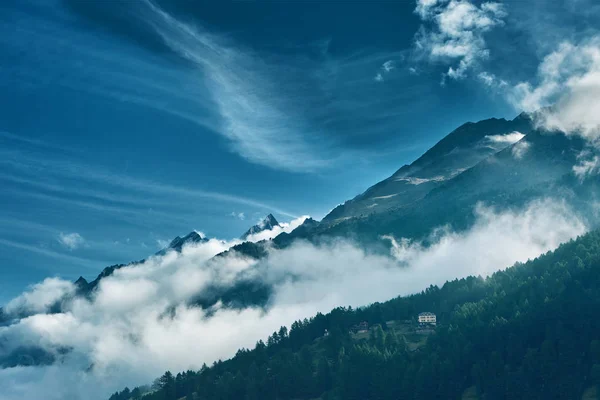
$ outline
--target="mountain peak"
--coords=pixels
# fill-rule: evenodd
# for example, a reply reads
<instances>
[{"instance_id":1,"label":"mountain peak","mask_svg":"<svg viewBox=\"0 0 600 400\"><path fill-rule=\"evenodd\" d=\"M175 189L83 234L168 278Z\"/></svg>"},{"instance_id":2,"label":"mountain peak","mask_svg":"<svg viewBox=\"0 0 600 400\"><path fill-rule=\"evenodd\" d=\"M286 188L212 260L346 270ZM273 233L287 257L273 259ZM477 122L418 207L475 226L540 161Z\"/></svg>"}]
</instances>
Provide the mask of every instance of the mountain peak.
<instances>
[{"instance_id":1,"label":"mountain peak","mask_svg":"<svg viewBox=\"0 0 600 400\"><path fill-rule=\"evenodd\" d=\"M270 213L263 219L262 223L267 224L265 225L270 225L271 227L279 225L279 224L275 217Z\"/></svg>"},{"instance_id":2,"label":"mountain peak","mask_svg":"<svg viewBox=\"0 0 600 400\"><path fill-rule=\"evenodd\" d=\"M394 209L398 210L410 206L426 196L430 192L486 159L511 145L511 139L521 134L526 135L533 130L532 122L526 114L522 114L511 120L500 118L492 118L476 122L465 123L444 137L410 165L405 165L388 178L369 188L363 193L335 208L322 220L328 224L350 218L362 218Z\"/></svg>"},{"instance_id":3,"label":"mountain peak","mask_svg":"<svg viewBox=\"0 0 600 400\"><path fill-rule=\"evenodd\" d=\"M244 240L249 236L266 230L272 230L275 226L280 226L278 221L276 219L272 214L268 214L266 217L257 224L253 226L241 236L241 239Z\"/></svg>"},{"instance_id":4,"label":"mountain peak","mask_svg":"<svg viewBox=\"0 0 600 400\"><path fill-rule=\"evenodd\" d=\"M74 282L75 285L80 286L87 286L88 283L86 279L81 276Z\"/></svg>"},{"instance_id":5,"label":"mountain peak","mask_svg":"<svg viewBox=\"0 0 600 400\"><path fill-rule=\"evenodd\" d=\"M196 231L192 231L184 237L176 236L165 250L172 249L181 252L183 246L187 244L194 243L206 242L208 239L202 234Z\"/></svg>"}]
</instances>

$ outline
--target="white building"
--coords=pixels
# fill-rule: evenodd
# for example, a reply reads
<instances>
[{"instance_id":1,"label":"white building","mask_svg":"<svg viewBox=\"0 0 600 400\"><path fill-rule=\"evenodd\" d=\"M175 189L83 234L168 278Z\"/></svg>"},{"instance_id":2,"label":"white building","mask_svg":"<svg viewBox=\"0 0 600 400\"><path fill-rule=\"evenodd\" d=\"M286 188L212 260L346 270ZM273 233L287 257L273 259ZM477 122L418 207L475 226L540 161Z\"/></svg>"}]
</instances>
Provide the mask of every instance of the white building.
<instances>
[{"instance_id":1,"label":"white building","mask_svg":"<svg viewBox=\"0 0 600 400\"><path fill-rule=\"evenodd\" d=\"M427 324L436 325L436 315L432 313L428 312L423 312L418 315L418 322L421 324Z\"/></svg>"}]
</instances>

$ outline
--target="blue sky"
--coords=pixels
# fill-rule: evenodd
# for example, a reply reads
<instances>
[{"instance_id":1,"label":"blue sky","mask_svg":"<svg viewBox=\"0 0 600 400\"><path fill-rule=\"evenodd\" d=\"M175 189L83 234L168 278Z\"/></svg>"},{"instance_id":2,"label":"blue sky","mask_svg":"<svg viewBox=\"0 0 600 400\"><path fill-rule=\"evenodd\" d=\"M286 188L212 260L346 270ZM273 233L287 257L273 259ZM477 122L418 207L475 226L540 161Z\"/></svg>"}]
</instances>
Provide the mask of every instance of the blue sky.
<instances>
[{"instance_id":1,"label":"blue sky","mask_svg":"<svg viewBox=\"0 0 600 400\"><path fill-rule=\"evenodd\" d=\"M92 278L106 265L140 259L157 250L160 242L196 229L220 238L237 237L269 211L284 222L306 213L319 219L340 202L352 197L412 161L461 123L492 117L512 118L524 108L545 105L539 90L545 81L539 64L565 40L576 44L594 35L600 10L587 0L488 3L444 0L384 2L235 2L143 1L7 0L0 7L0 186L0 303L21 292L25 286L49 276Z\"/></svg>"}]
</instances>

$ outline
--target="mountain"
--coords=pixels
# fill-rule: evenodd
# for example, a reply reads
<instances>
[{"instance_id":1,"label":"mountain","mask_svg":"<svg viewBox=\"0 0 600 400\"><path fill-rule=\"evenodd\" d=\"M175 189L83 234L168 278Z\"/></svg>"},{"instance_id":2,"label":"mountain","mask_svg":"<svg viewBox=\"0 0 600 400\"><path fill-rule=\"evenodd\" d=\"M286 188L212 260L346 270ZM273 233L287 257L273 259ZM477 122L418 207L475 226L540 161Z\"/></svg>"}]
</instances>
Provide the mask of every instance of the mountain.
<instances>
[{"instance_id":1,"label":"mountain","mask_svg":"<svg viewBox=\"0 0 600 400\"><path fill-rule=\"evenodd\" d=\"M563 191L568 191L581 184L574 176L573 168L585 147L585 142L578 137L570 137L557 133L553 134L532 131L517 142L491 155L451 178L441 182L416 201L412 203L398 205L381 213L372 213L358 217L322 224L317 234L325 234L335 236L357 235L367 242L376 241L380 235L391 234L397 237L424 238L437 226L449 225L456 230L467 229L474 221L473 210L478 203L490 205L499 210L520 206L536 198L545 197L563 198ZM586 181L584 187L592 183L595 179ZM594 195L592 191L586 195Z\"/></svg>"},{"instance_id":2,"label":"mountain","mask_svg":"<svg viewBox=\"0 0 600 400\"><path fill-rule=\"evenodd\" d=\"M89 282L81 276L74 282L76 296L90 296L99 284L101 280L112 275L117 270L125 267L137 265L144 263L145 259L131 262L124 264L115 264L104 268L96 278ZM187 245L207 242L208 239L196 231L193 231L183 237L178 236L173 239L167 247L155 253L156 256L161 256L171 251L181 252L183 247ZM16 315L8 314L0 306L0 326L11 323L11 321L15 319L27 317L29 314L25 312L18 312ZM65 297L50 308L50 313L56 313L61 312L63 302L70 299Z\"/></svg>"},{"instance_id":3,"label":"mountain","mask_svg":"<svg viewBox=\"0 0 600 400\"><path fill-rule=\"evenodd\" d=\"M188 234L182 238L178 236L175 237L165 249L163 249L156 253L156 255L163 255L172 250L180 252L185 245L192 244L207 242L208 240L206 237L195 231L193 231Z\"/></svg>"},{"instance_id":4,"label":"mountain","mask_svg":"<svg viewBox=\"0 0 600 400\"><path fill-rule=\"evenodd\" d=\"M536 198L552 198L577 202L582 208L578 211L590 218L595 219L592 203L586 203L585 199L593 199L596 193L597 177L592 177L582 180L576 176L574 169L583 153L589 150L585 141L578 136L567 136L561 133L532 130L518 141L484 158L472 166L449 178L434 183L411 202L397 202L382 211L367 212L364 208L358 216L336 218L337 211L332 211L306 238L312 238L320 236L342 236L356 238L361 243L376 243L381 235L390 235L424 240L435 227L448 225L457 230L469 229L475 218L473 211L477 204L484 204L502 210L518 207ZM350 202L355 209L366 201ZM524 119L521 115L516 121ZM411 166L405 170L410 171Z\"/></svg>"},{"instance_id":5,"label":"mountain","mask_svg":"<svg viewBox=\"0 0 600 400\"><path fill-rule=\"evenodd\" d=\"M311 236L311 235L319 225L319 222L311 218L306 218L303 223L290 232L282 232L274 238L269 240L262 240L258 242L250 242L248 241L235 245L228 250L217 255L218 257L227 256L234 253L248 257L258 259L267 256L268 253L267 248L281 249L291 244L296 238L306 238Z\"/></svg>"},{"instance_id":6,"label":"mountain","mask_svg":"<svg viewBox=\"0 0 600 400\"><path fill-rule=\"evenodd\" d=\"M242 308L252 305L265 305L270 296L270 288L258 282L250 281L243 281L231 287L210 286L190 302L190 304L207 308L221 301L226 307L235 308ZM65 296L52 305L47 312L51 314L63 312L65 303L72 300L74 296L91 297L102 280L112 275L116 270L126 267L138 265L144 263L145 259L123 264L115 264L104 268L96 278L89 282L81 276L74 282L75 292ZM57 357L40 347L34 346L16 348L12 352L0 356L0 368L9 368L19 366L50 365L57 361ZM208 239L196 231L193 231L183 237L178 236L173 239L168 246L153 255L162 256L172 251L179 252L187 245L209 242ZM8 313L0 306L0 327L14 323L35 313L29 310L19 310ZM65 354L69 352L68 348L56 348L57 354ZM0 354L2 354L2 346L0 342Z\"/></svg>"},{"instance_id":7,"label":"mountain","mask_svg":"<svg viewBox=\"0 0 600 400\"><path fill-rule=\"evenodd\" d=\"M177 236L172 240L168 246L155 253L156 256L161 256L166 254L171 251L181 252L183 247L190 244L195 244L209 241L206 237L195 231L192 231L183 237ZM125 267L144 263L145 259L140 260L124 264L116 264L105 268L98 276L95 280L90 282L86 287L85 280L81 277L75 282L81 294L82 293L89 292L95 288L103 278L110 276L116 270Z\"/></svg>"},{"instance_id":8,"label":"mountain","mask_svg":"<svg viewBox=\"0 0 600 400\"><path fill-rule=\"evenodd\" d=\"M599 218L595 208L595 198L600 189L600 181L597 176L581 180L574 172L574 166L580 162L581 155L590 150L582 138L554 132L543 132L535 129L532 115L524 113L511 120L493 118L475 123L466 123L449 134L411 164L403 166L388 178L374 185L361 194L337 207L320 221L309 218L292 232L280 234L273 239L239 244L217 256L222 257L233 253L257 259L265 257L270 249L283 249L299 239L315 242L332 237L348 238L372 251L389 253L389 244L380 238L383 234L420 240L427 244L428 235L438 226L448 226L457 231L466 230L475 222L476 216L473 211L478 203L492 206L498 211L520 207L534 199L551 198L568 201L594 227ZM248 299L258 299L256 305L265 304L269 290L253 282L244 282L240 288L215 288L211 296L199 298L196 304L209 305L226 295L229 304L238 304L232 293ZM169 251L180 251L185 244L202 242L208 240L194 231L182 238L176 237L168 247L155 254L162 255ZM243 234L242 239L280 225L273 215L269 214L266 218ZM79 284L81 294L93 290L100 280L122 267L140 262L108 266L93 282ZM248 304L246 299L239 304Z\"/></svg>"},{"instance_id":9,"label":"mountain","mask_svg":"<svg viewBox=\"0 0 600 400\"><path fill-rule=\"evenodd\" d=\"M289 330L283 327L271 335L266 343L258 341L252 350L242 349L231 359L217 362L198 371L189 371L173 376L169 371L158 379L153 391L141 388L115 393L109 400L128 400L142 397L146 400L211 399L325 399L329 400L390 399L528 399L592 399L600 381L600 320L597 316L600 305L600 231L593 231L535 259L495 273L486 279L473 276L448 282L441 287L431 286L422 292L357 309L339 307L324 315L319 313L312 318L294 322ZM416 321L421 311L434 312L437 317L437 327L422 327Z\"/></svg>"},{"instance_id":10,"label":"mountain","mask_svg":"<svg viewBox=\"0 0 600 400\"><path fill-rule=\"evenodd\" d=\"M276 219L272 214L268 214L264 219L257 224L248 229L241 237L242 241L246 239L250 236L261 232L267 230L272 230L275 226L280 226L278 221Z\"/></svg>"},{"instance_id":11,"label":"mountain","mask_svg":"<svg viewBox=\"0 0 600 400\"><path fill-rule=\"evenodd\" d=\"M349 238L374 251L389 252L388 244L381 240L382 234L425 241L434 228L447 225L458 231L468 229L475 220L474 209L477 204L483 203L501 210L520 206L536 198L546 197L570 200L584 214L595 220L598 216L593 207L599 183L596 177L582 181L572 172L582 153L588 150L585 141L577 136L567 136L561 133L543 132L535 129L533 119L536 115L523 113L511 120L492 118L474 123L469 122L455 129L411 164L403 166L388 178L370 187L363 193L335 208L320 221L309 219L290 233L282 233L273 239L256 242L244 242L219 255L224 256L235 253L254 258L266 257L269 248L280 249L288 246L299 238L315 242L331 237ZM178 236L164 249L155 254L162 255L169 251L181 251L183 245L207 241L205 237L194 231L182 238ZM241 237L243 241L250 236L281 225L270 213L263 220L246 231ZM145 261L109 266L93 281L87 285L87 291L92 290L102 278L111 275L115 269ZM86 291L83 281L80 286Z\"/></svg>"},{"instance_id":12,"label":"mountain","mask_svg":"<svg viewBox=\"0 0 600 400\"><path fill-rule=\"evenodd\" d=\"M568 136L562 133L535 130L531 114L521 114L512 120L492 119L462 125L441 140L413 163L402 167L388 178L374 185L361 194L337 207L320 221L312 220L288 234L281 234L268 242L250 243L236 246L231 250L254 257L266 254L267 248L284 248L298 238L316 242L332 237L348 238L372 251L389 252L389 247L380 238L385 234L427 242L430 233L437 227L448 226L457 231L467 230L475 221L474 209L479 203L493 207L498 211L517 208L537 198L552 198L567 201L594 225L599 219L594 207L599 182L597 175L583 180L575 174L574 169L585 152L594 152L579 135Z\"/></svg>"},{"instance_id":13,"label":"mountain","mask_svg":"<svg viewBox=\"0 0 600 400\"><path fill-rule=\"evenodd\" d=\"M361 194L332 210L322 221L328 223L334 223L348 218L364 216L375 213L381 213L397 207L409 206L426 196L429 192L490 156L507 147L532 131L532 123L528 114L522 114L512 120L494 118L474 123L466 123L449 134L410 165L405 165L388 178L371 187Z\"/></svg>"},{"instance_id":14,"label":"mountain","mask_svg":"<svg viewBox=\"0 0 600 400\"><path fill-rule=\"evenodd\" d=\"M113 274L114 271L124 267L136 265L144 263L147 260L144 259L136 261L125 264L117 264L106 267L96 278L96 279L88 283L82 276L75 283L77 290L77 294L84 295L88 295L97 287L101 280ZM206 242L209 240L208 239L196 231L192 231L183 237L177 236L172 240L168 246L155 253L156 256L161 256L166 254L171 251L181 252L183 247L190 244L194 244Z\"/></svg>"}]
</instances>

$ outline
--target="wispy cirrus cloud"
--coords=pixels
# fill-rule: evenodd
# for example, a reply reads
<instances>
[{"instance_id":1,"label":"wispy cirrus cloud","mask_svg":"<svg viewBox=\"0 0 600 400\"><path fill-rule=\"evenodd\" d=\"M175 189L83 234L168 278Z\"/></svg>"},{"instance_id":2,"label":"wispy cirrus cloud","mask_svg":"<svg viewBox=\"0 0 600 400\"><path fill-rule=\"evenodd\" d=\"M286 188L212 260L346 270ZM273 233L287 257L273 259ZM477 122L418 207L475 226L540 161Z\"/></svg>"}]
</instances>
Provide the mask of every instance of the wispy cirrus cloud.
<instances>
[{"instance_id":1,"label":"wispy cirrus cloud","mask_svg":"<svg viewBox=\"0 0 600 400\"><path fill-rule=\"evenodd\" d=\"M244 157L253 162L283 169L309 171L325 167L330 163L329 159L320 157L313 149L306 133L314 129L296 114L296 109L288 104L283 96L272 96L278 90L269 74L271 67L268 62L249 50L238 47L196 26L189 25L168 13L150 1L145 1L148 8L148 22L171 49L182 57L197 65L202 73L206 75L206 85L209 87L224 124L217 130L229 139L234 150Z\"/></svg>"},{"instance_id":2,"label":"wispy cirrus cloud","mask_svg":"<svg viewBox=\"0 0 600 400\"><path fill-rule=\"evenodd\" d=\"M250 161L280 169L310 171L327 165L331 157L319 157L300 133L308 129L300 118L294 118L287 109L282 109L283 96L273 96L274 83L268 78L269 66L250 52L229 44L217 36L206 33L182 22L165 13L151 2L137 2L126 6L136 10L131 18L140 17L159 34L169 48L189 62L196 64L196 69L173 65L157 57L150 59L128 52L114 51L109 41L90 37L89 33L65 28L58 13L55 20L37 20L31 15L19 15L32 29L15 28L21 34L15 43L5 43L11 49L34 42L40 47L39 55L31 55L33 62L41 63L56 55L45 50L57 46L62 51L72 54L73 62L87 65L64 79L64 74L71 66L63 60L57 60L58 68L50 69L42 75L33 68L9 68L8 72L21 81L34 85L44 85L48 79L62 88L110 98L120 102L131 103L163 112L193 123L199 127L200 132L212 131L229 139L232 150ZM5 45L4 40L0 38L0 44ZM241 68L230 68L235 64Z\"/></svg>"},{"instance_id":3,"label":"wispy cirrus cloud","mask_svg":"<svg viewBox=\"0 0 600 400\"><path fill-rule=\"evenodd\" d=\"M6 131L0 130L0 141L6 141L10 145L16 142L20 142L32 146L56 150L67 153L74 153L79 150L72 148L64 146L60 146L53 143L42 140L31 138Z\"/></svg>"},{"instance_id":4,"label":"wispy cirrus cloud","mask_svg":"<svg viewBox=\"0 0 600 400\"><path fill-rule=\"evenodd\" d=\"M504 25L504 19L507 15L505 8L501 3L491 2L485 2L478 6L467 0L462 1L454 0L418 0L415 12L422 20L424 24L415 36L415 44L417 52L431 61L451 64L443 75L442 83L448 78L457 80L465 78L469 70L473 68L479 63L489 57L489 51L485 39L485 34L496 27Z\"/></svg>"},{"instance_id":5,"label":"wispy cirrus cloud","mask_svg":"<svg viewBox=\"0 0 600 400\"><path fill-rule=\"evenodd\" d=\"M429 93L422 82L408 81L403 92L382 98L381 91L372 88L373 79L382 83L408 51L371 51L367 49L348 54L334 56L328 53L328 47L318 43L318 57L314 57L314 45L304 45L293 57L256 50L227 37L210 32L197 22L193 24L185 22L184 18L168 12L151 1L145 1L147 11L141 13L142 18L175 54L195 65L216 106L221 124L216 131L229 140L231 150L252 162L276 169L298 172L315 172L364 159L370 152L364 145L365 137L374 146L373 136L384 136L396 128L409 108L421 106L418 102L402 102L406 98L413 98L411 91L418 89L424 102ZM361 136L363 145L358 146L350 141ZM369 73L374 67L377 71L373 76Z\"/></svg>"},{"instance_id":6,"label":"wispy cirrus cloud","mask_svg":"<svg viewBox=\"0 0 600 400\"><path fill-rule=\"evenodd\" d=\"M64 254L38 245L33 245L16 241L0 238L0 246L8 247L38 254L54 259L66 261L78 267L76 268L83 268L89 271L96 271L103 266L104 266L110 263L106 261L96 260ZM82 271L76 271L80 273Z\"/></svg>"},{"instance_id":7,"label":"wispy cirrus cloud","mask_svg":"<svg viewBox=\"0 0 600 400\"><path fill-rule=\"evenodd\" d=\"M224 148L253 163L279 170L312 173L367 161L399 136L390 134L406 123L406 116L431 104L435 89L425 82L411 79L401 64L402 55L411 51L368 48L353 49L343 53L330 51L330 39L286 44L283 52L275 50L282 43L276 43L273 48L257 47L254 41L204 28L202 15L178 13L177 7L159 6L159 2L119 2L119 8L124 13L116 12L109 3L98 1L84 3L67 1L72 6L67 14L58 7L47 7L53 18L43 18L36 13L20 13L13 19L21 22L0 27L0 43L7 51L7 58L17 57L34 42L38 51L29 53L18 65L8 64L2 68L16 81L37 90L50 86L56 90L76 93L84 98L103 101L111 100L110 104L161 113L189 128L181 131L182 135L213 135L224 142ZM394 73L394 80L404 88L400 91L392 91L372 84L378 71L387 84L387 74ZM94 33L70 22L74 17L103 26L111 34ZM40 73L35 66L43 64L52 66ZM113 35L120 35L116 46Z\"/></svg>"},{"instance_id":8,"label":"wispy cirrus cloud","mask_svg":"<svg viewBox=\"0 0 600 400\"><path fill-rule=\"evenodd\" d=\"M67 195L72 194L83 195L85 199L72 196L60 196L66 201L91 208L104 208L108 211L122 211L128 213L134 212L128 206L141 206L145 209L152 208L154 213L160 215L160 210L179 203L183 206L193 204L193 200L206 199L249 206L291 217L297 217L297 215L274 205L250 198L233 194L164 183L117 173L94 165L89 165L72 158L35 157L21 151L5 152L0 151L0 165L6 165L13 169L16 173L0 173L0 179L40 189L49 193L33 193L39 196L55 196L61 194ZM47 183L57 178L75 180L82 184L75 190L60 184ZM105 186L116 187L122 190L116 192L98 189ZM53 178L41 181L40 176Z\"/></svg>"}]
</instances>

